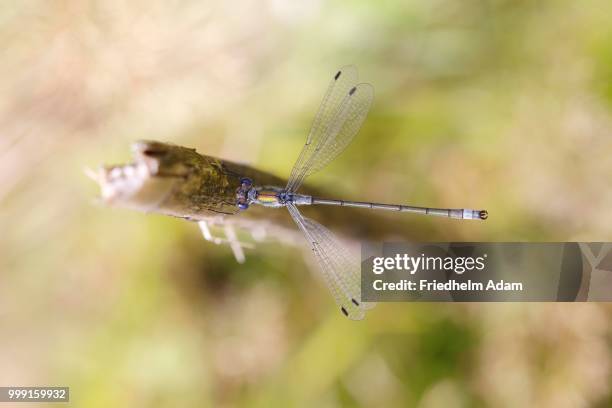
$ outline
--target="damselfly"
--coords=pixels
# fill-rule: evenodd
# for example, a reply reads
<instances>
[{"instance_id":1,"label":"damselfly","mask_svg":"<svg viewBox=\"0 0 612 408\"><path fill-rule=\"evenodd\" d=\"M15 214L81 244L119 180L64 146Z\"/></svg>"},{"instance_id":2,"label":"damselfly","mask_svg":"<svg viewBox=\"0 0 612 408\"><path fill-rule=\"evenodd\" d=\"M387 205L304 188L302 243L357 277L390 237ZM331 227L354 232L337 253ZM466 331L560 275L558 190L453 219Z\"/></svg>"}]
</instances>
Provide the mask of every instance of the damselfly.
<instances>
[{"instance_id":1,"label":"damselfly","mask_svg":"<svg viewBox=\"0 0 612 408\"><path fill-rule=\"evenodd\" d=\"M243 211L253 204L269 207L286 207L293 219L308 241L323 273L326 282L343 314L352 319L362 319L366 309L370 306L361 300L359 264L338 241L330 231L313 220L303 217L297 207L301 205L330 205L414 213L462 219L487 219L487 210L429 208L395 204L386 204L319 198L298 193L299 188L307 177L325 167L347 147L360 128L372 104L374 93L373 87L366 83L358 83L357 69L353 66L347 66L339 70L334 76L326 92L304 146L293 168L287 184L284 188L273 186L257 186L254 180L247 178L241 179L241 185L236 192L236 206Z\"/></svg>"}]
</instances>

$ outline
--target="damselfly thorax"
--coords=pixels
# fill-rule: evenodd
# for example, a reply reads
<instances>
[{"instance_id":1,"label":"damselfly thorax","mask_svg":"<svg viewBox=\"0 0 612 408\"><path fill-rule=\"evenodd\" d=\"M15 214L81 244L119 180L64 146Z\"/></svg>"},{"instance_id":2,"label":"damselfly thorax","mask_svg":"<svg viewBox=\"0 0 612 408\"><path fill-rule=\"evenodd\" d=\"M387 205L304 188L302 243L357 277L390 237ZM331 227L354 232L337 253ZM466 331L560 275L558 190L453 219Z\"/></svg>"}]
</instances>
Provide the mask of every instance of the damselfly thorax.
<instances>
[{"instance_id":1,"label":"damselfly thorax","mask_svg":"<svg viewBox=\"0 0 612 408\"><path fill-rule=\"evenodd\" d=\"M251 205L260 205L266 207L277 208L284 207L290 204L297 205L312 205L312 198L311 196L288 192L286 189L274 186L254 186L252 180L248 178L241 178L241 185L236 192L236 200L238 208L245 211Z\"/></svg>"}]
</instances>

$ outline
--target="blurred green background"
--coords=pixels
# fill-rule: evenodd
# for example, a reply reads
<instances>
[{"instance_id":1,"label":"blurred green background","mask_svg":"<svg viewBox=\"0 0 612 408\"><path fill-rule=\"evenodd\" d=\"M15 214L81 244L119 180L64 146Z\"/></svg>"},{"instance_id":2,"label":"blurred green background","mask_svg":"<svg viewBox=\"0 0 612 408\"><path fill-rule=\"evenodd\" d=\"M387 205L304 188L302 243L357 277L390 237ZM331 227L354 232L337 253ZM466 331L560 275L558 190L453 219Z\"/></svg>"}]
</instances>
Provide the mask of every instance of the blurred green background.
<instances>
[{"instance_id":1,"label":"blurred green background","mask_svg":"<svg viewBox=\"0 0 612 408\"><path fill-rule=\"evenodd\" d=\"M484 224L390 214L381 226L415 240L563 241L611 241L612 165L612 3L608 1L504 1L464 0L345 2L271 0L239 2L167 1L25 1L0 6L0 339L0 385L70 385L72 405L82 407L136 406L141 407L263 406L574 407L611 405L611 307L601 304L380 304L360 323L343 319L326 288L315 278L301 250L272 239L247 252L247 263L238 266L228 248L204 242L196 226L184 221L96 205L97 186L83 175L82 168L130 160L129 145L137 139L154 139L194 147L201 153L244 162L281 176L289 174L331 75L342 65L356 64L363 80L376 86L376 99L365 125L347 151L310 183L339 197L423 205L489 209L490 219ZM355 209L355 224L373 214Z\"/></svg>"}]
</instances>

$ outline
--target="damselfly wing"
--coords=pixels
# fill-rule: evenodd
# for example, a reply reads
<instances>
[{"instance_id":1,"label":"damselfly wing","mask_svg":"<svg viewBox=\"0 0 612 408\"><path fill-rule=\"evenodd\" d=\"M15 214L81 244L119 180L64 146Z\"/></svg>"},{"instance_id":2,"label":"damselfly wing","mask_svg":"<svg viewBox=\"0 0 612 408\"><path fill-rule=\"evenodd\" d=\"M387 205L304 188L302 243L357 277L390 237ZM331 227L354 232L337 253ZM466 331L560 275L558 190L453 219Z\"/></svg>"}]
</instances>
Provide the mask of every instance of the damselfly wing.
<instances>
[{"instance_id":1,"label":"damselfly wing","mask_svg":"<svg viewBox=\"0 0 612 408\"><path fill-rule=\"evenodd\" d=\"M369 84L365 83L357 84L358 78L357 69L353 66L347 66L338 71L332 80L326 92L305 144L291 172L286 188L287 192L297 192L306 177L322 169L337 157L350 143L360 128L370 108L374 95L374 88Z\"/></svg>"},{"instance_id":2,"label":"damselfly wing","mask_svg":"<svg viewBox=\"0 0 612 408\"><path fill-rule=\"evenodd\" d=\"M303 217L294 204L288 204L287 207L293 219L306 238L316 258L326 284L329 288L336 302L344 315L354 320L362 320L366 310L374 306L374 304L361 301L360 271L358 262L330 231L312 219Z\"/></svg>"}]
</instances>

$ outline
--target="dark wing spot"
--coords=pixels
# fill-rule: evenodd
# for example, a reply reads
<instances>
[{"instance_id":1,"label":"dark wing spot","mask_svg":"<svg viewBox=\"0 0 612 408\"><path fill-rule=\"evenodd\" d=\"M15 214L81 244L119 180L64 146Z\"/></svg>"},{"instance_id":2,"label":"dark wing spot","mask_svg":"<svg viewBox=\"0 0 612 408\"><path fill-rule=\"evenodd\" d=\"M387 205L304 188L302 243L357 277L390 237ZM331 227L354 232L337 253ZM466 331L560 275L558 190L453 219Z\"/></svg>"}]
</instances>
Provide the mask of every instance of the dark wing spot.
<instances>
[{"instance_id":1,"label":"dark wing spot","mask_svg":"<svg viewBox=\"0 0 612 408\"><path fill-rule=\"evenodd\" d=\"M359 306L359 302L353 298L351 298L352 303L356 305L357 306Z\"/></svg>"},{"instance_id":2,"label":"dark wing spot","mask_svg":"<svg viewBox=\"0 0 612 408\"><path fill-rule=\"evenodd\" d=\"M356 89L356 87L354 87L349 91L349 95L353 95L355 93Z\"/></svg>"},{"instance_id":3,"label":"dark wing spot","mask_svg":"<svg viewBox=\"0 0 612 408\"><path fill-rule=\"evenodd\" d=\"M348 317L348 313L346 309L342 306L341 309L342 313L346 316Z\"/></svg>"},{"instance_id":4,"label":"dark wing spot","mask_svg":"<svg viewBox=\"0 0 612 408\"><path fill-rule=\"evenodd\" d=\"M334 78L334 80L336 80L340 77L341 73L341 71L338 71Z\"/></svg>"}]
</instances>

